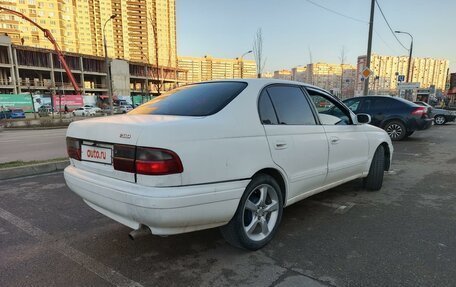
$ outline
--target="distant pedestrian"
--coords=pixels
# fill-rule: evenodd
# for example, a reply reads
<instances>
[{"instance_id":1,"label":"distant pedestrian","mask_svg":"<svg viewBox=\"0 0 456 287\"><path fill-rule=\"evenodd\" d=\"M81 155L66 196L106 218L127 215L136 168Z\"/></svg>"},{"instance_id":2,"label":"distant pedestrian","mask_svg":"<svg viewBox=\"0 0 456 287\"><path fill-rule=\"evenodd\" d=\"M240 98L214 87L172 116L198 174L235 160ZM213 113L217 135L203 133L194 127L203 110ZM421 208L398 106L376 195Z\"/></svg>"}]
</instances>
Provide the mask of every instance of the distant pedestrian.
<instances>
[{"instance_id":1,"label":"distant pedestrian","mask_svg":"<svg viewBox=\"0 0 456 287\"><path fill-rule=\"evenodd\" d=\"M68 107L65 103L64 109L64 113L67 114L69 112Z\"/></svg>"}]
</instances>

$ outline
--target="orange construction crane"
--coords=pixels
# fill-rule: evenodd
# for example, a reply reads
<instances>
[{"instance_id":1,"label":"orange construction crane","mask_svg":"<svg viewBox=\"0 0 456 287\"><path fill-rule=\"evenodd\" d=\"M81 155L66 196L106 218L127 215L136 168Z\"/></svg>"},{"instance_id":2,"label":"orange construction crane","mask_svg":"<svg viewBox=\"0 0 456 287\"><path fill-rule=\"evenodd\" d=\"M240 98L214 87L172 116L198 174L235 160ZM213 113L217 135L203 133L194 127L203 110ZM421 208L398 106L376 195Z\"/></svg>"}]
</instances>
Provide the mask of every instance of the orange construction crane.
<instances>
[{"instance_id":1,"label":"orange construction crane","mask_svg":"<svg viewBox=\"0 0 456 287\"><path fill-rule=\"evenodd\" d=\"M44 35L53 45L59 59L68 77L69 78L74 89L76 94L80 95L81 91L72 73L65 60L64 56L59 47L58 44L50 31L41 26L28 17L21 13L10 9L6 8L0 6L0 12L5 12L19 17L29 22L34 25L42 31L43 31Z\"/></svg>"}]
</instances>

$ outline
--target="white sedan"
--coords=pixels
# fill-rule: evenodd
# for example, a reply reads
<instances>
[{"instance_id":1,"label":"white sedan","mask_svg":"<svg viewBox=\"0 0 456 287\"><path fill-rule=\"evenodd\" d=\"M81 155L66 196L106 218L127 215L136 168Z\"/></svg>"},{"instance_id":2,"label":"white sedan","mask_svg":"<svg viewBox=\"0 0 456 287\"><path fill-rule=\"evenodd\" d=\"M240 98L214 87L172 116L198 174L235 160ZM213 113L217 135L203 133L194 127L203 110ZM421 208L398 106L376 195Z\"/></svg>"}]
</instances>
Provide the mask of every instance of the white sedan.
<instances>
[{"instance_id":1,"label":"white sedan","mask_svg":"<svg viewBox=\"0 0 456 287\"><path fill-rule=\"evenodd\" d=\"M84 106L85 109L89 109L95 112L95 113L102 112L101 108L97 107L93 105L87 105L89 104L85 105Z\"/></svg>"},{"instance_id":2,"label":"white sedan","mask_svg":"<svg viewBox=\"0 0 456 287\"><path fill-rule=\"evenodd\" d=\"M74 115L72 116L94 116L96 113L96 111L90 107L85 107L85 106L73 110L72 114Z\"/></svg>"},{"instance_id":3,"label":"white sedan","mask_svg":"<svg viewBox=\"0 0 456 287\"><path fill-rule=\"evenodd\" d=\"M282 217L283 208L312 195L358 178L363 178L364 187L369 190L380 190L384 172L390 168L393 149L390 138L384 130L367 124L371 118L364 114L355 115L342 103L327 92L316 87L297 82L268 79L243 79L235 81L215 81L184 86L163 95L123 115L72 122L67 133L67 148L71 163L65 170L64 174L68 187L82 197L89 206L103 214L135 230L130 234L133 238L147 232L158 235L169 235L216 227L220 227L224 238L233 245L255 251L266 245L277 231ZM313 104L325 102L323 107Z\"/></svg>"}]
</instances>

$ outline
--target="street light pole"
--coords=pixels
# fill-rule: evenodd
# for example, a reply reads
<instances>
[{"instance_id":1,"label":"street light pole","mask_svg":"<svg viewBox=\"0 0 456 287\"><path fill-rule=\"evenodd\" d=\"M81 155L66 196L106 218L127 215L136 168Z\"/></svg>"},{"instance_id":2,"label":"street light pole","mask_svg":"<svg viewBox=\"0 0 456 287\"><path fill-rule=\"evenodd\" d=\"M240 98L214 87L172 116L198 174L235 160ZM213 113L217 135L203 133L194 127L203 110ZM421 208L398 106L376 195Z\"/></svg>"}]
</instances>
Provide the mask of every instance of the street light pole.
<instances>
[{"instance_id":1,"label":"street light pole","mask_svg":"<svg viewBox=\"0 0 456 287\"><path fill-rule=\"evenodd\" d=\"M411 66L412 55L413 47L413 37L410 33L402 31L395 31L395 33L400 34L406 34L410 36L411 40L411 42L409 52L408 66L406 82L410 82L411 78L411 74L413 71L412 67Z\"/></svg>"},{"instance_id":2,"label":"street light pole","mask_svg":"<svg viewBox=\"0 0 456 287\"><path fill-rule=\"evenodd\" d=\"M116 15L118 14L112 14L105 22L103 28L103 40L104 48L106 72L108 91L109 103L110 111L110 115L114 114L113 113L113 104L112 85L110 73L110 69L107 51L107 45L105 31L106 33L106 26L108 22L118 16Z\"/></svg>"},{"instance_id":3,"label":"street light pole","mask_svg":"<svg viewBox=\"0 0 456 287\"><path fill-rule=\"evenodd\" d=\"M240 71L240 77L243 78L243 57L253 52L253 50L250 50L241 55L238 59L239 59L241 64Z\"/></svg>"}]
</instances>

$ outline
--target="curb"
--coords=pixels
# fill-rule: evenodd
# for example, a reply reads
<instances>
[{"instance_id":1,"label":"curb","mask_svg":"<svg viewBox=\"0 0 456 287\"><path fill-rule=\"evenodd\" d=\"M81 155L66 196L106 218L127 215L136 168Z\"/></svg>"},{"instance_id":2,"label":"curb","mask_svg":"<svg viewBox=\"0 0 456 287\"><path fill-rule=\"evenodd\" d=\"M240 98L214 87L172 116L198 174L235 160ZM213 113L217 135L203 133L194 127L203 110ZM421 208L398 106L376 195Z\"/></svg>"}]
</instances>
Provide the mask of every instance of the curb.
<instances>
[{"instance_id":1,"label":"curb","mask_svg":"<svg viewBox=\"0 0 456 287\"><path fill-rule=\"evenodd\" d=\"M43 174L62 170L69 165L69 160L63 160L65 161L60 161L31 165L2 169L0 169L0 180L4 180L28 176L35 175Z\"/></svg>"}]
</instances>

